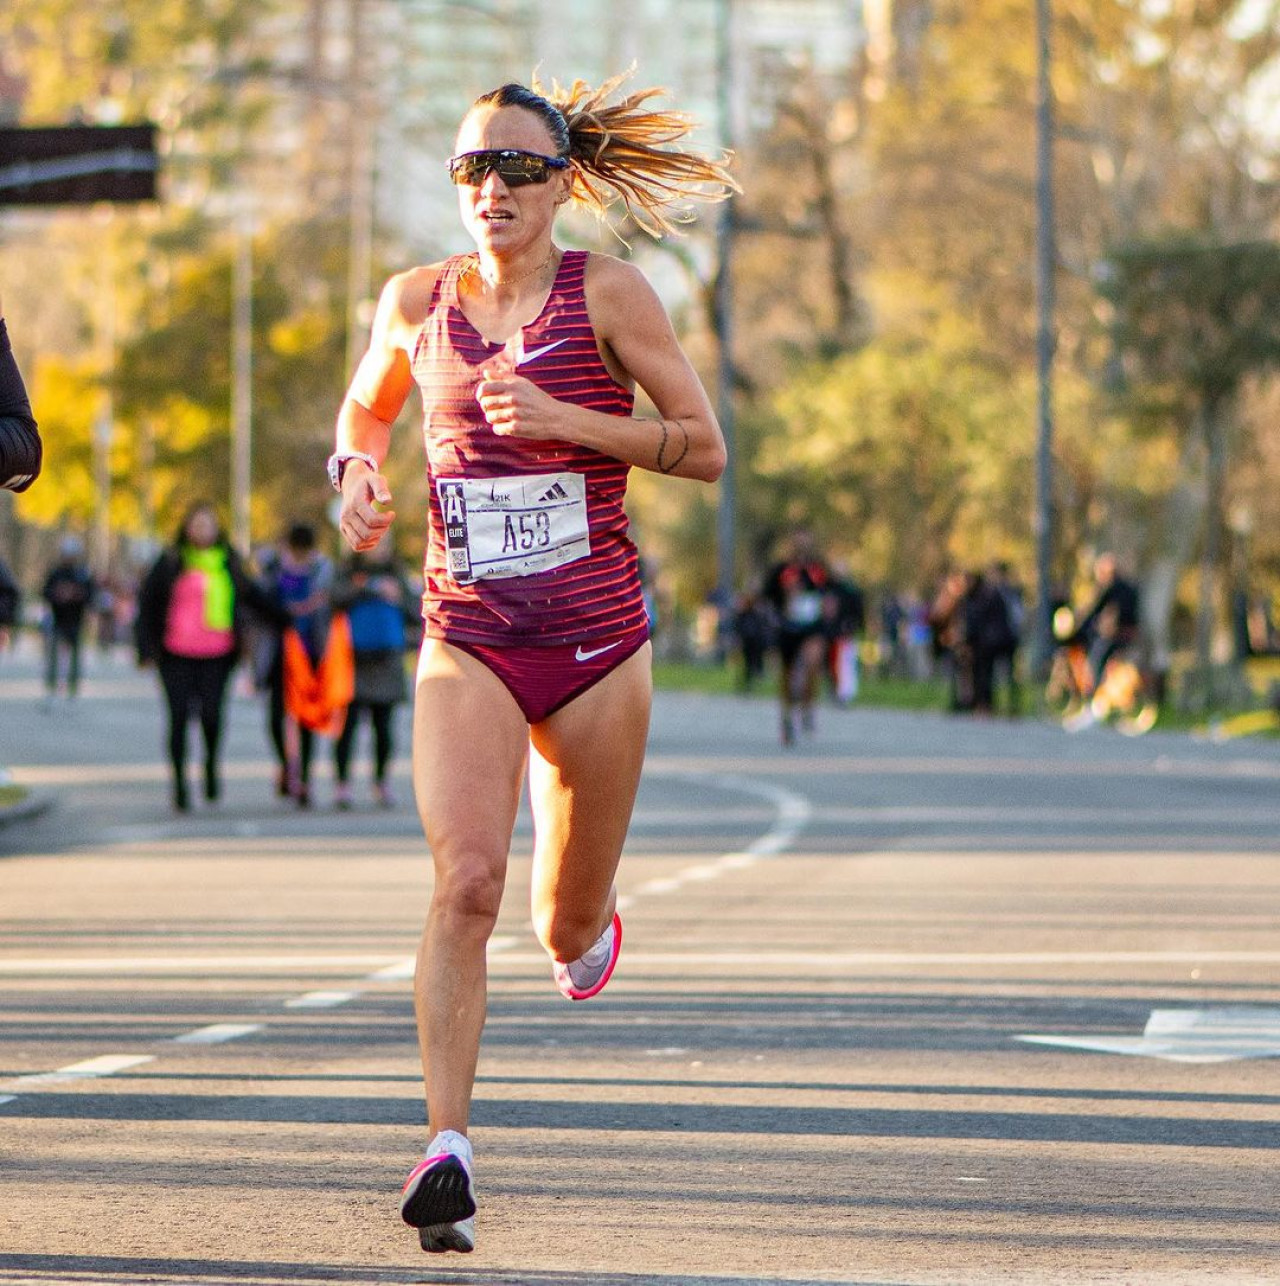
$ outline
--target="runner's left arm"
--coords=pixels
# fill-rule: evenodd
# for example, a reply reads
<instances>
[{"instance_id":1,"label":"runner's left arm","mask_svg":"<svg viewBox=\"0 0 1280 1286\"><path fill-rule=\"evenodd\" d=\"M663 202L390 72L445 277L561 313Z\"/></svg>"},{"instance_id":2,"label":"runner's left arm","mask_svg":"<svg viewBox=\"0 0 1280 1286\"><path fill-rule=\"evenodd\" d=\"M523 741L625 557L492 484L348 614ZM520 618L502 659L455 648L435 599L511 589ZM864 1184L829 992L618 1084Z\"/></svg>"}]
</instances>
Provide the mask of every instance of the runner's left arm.
<instances>
[{"instance_id":1,"label":"runner's left arm","mask_svg":"<svg viewBox=\"0 0 1280 1286\"><path fill-rule=\"evenodd\" d=\"M725 442L705 391L679 344L667 314L648 281L632 266L606 256L592 255L587 276L587 299L591 320L607 366L618 381L639 384L654 405L657 415L620 418L558 400L498 362L487 368L476 395L496 434L575 442L645 470L710 482L720 477L726 462Z\"/></svg>"}]
</instances>

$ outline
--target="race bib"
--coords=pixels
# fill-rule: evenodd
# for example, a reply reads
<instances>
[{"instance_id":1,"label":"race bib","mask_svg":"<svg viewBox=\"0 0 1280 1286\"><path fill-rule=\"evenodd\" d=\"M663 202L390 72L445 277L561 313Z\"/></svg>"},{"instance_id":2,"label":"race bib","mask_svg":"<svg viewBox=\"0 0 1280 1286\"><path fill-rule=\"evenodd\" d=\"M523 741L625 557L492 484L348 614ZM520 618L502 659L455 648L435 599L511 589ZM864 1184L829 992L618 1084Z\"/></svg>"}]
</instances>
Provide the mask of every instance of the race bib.
<instances>
[{"instance_id":1,"label":"race bib","mask_svg":"<svg viewBox=\"0 0 1280 1286\"><path fill-rule=\"evenodd\" d=\"M477 480L440 478L436 484L443 520L448 571L457 584L470 584L478 580L537 575L585 557L590 551L584 475L564 472Z\"/></svg>"},{"instance_id":2,"label":"race bib","mask_svg":"<svg viewBox=\"0 0 1280 1286\"><path fill-rule=\"evenodd\" d=\"M788 623L800 627L809 627L819 623L823 615L823 594L813 591L794 591L789 598L785 615Z\"/></svg>"}]
</instances>

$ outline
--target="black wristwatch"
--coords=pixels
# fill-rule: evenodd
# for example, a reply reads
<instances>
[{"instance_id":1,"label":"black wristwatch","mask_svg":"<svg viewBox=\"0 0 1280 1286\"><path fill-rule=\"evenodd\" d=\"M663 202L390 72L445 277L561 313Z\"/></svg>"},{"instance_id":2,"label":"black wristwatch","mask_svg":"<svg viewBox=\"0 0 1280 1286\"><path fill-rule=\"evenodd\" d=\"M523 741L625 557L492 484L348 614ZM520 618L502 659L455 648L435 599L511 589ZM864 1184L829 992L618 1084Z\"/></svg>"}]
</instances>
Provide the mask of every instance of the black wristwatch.
<instances>
[{"instance_id":1,"label":"black wristwatch","mask_svg":"<svg viewBox=\"0 0 1280 1286\"><path fill-rule=\"evenodd\" d=\"M357 451L347 451L345 452L336 452L329 457L327 463L327 470L329 479L335 490L341 491L343 478L346 466L351 460L359 460L365 462L374 473L379 472L379 465L375 458L366 453Z\"/></svg>"}]
</instances>

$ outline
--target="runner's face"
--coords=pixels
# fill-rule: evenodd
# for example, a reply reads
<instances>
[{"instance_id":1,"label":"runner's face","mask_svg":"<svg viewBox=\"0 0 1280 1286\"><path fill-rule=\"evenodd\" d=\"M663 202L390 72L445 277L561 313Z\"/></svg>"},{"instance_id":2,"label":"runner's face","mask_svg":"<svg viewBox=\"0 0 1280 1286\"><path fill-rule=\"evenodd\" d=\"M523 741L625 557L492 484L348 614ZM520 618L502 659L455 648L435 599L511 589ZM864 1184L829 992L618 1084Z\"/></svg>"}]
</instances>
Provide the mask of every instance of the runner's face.
<instances>
[{"instance_id":1,"label":"runner's face","mask_svg":"<svg viewBox=\"0 0 1280 1286\"><path fill-rule=\"evenodd\" d=\"M534 245L541 239L549 239L556 210L567 199L570 185L569 171L554 172L548 182L508 186L495 171L490 171L479 186L459 185L457 190L463 222L479 249L496 254L510 254ZM516 149L553 157L556 148L547 128L536 115L520 107L484 107L472 111L463 121L454 149L454 155L489 149Z\"/></svg>"}]
</instances>

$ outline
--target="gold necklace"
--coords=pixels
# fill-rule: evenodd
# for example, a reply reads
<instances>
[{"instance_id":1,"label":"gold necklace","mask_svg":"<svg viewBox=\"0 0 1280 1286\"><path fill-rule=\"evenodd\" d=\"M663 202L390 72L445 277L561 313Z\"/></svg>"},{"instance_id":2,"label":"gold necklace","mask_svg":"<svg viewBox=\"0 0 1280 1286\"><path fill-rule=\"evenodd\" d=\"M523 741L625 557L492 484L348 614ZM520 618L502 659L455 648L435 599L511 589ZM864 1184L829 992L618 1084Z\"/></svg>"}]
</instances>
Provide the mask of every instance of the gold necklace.
<instances>
[{"instance_id":1,"label":"gold necklace","mask_svg":"<svg viewBox=\"0 0 1280 1286\"><path fill-rule=\"evenodd\" d=\"M555 258L558 252L556 246L552 244L550 252L546 259L532 269L517 277L498 280L493 280L486 276L480 265L479 255L475 256L474 260L467 265L463 275L475 274L479 276L482 281L492 289L516 285L534 276L544 270Z\"/></svg>"}]
</instances>

